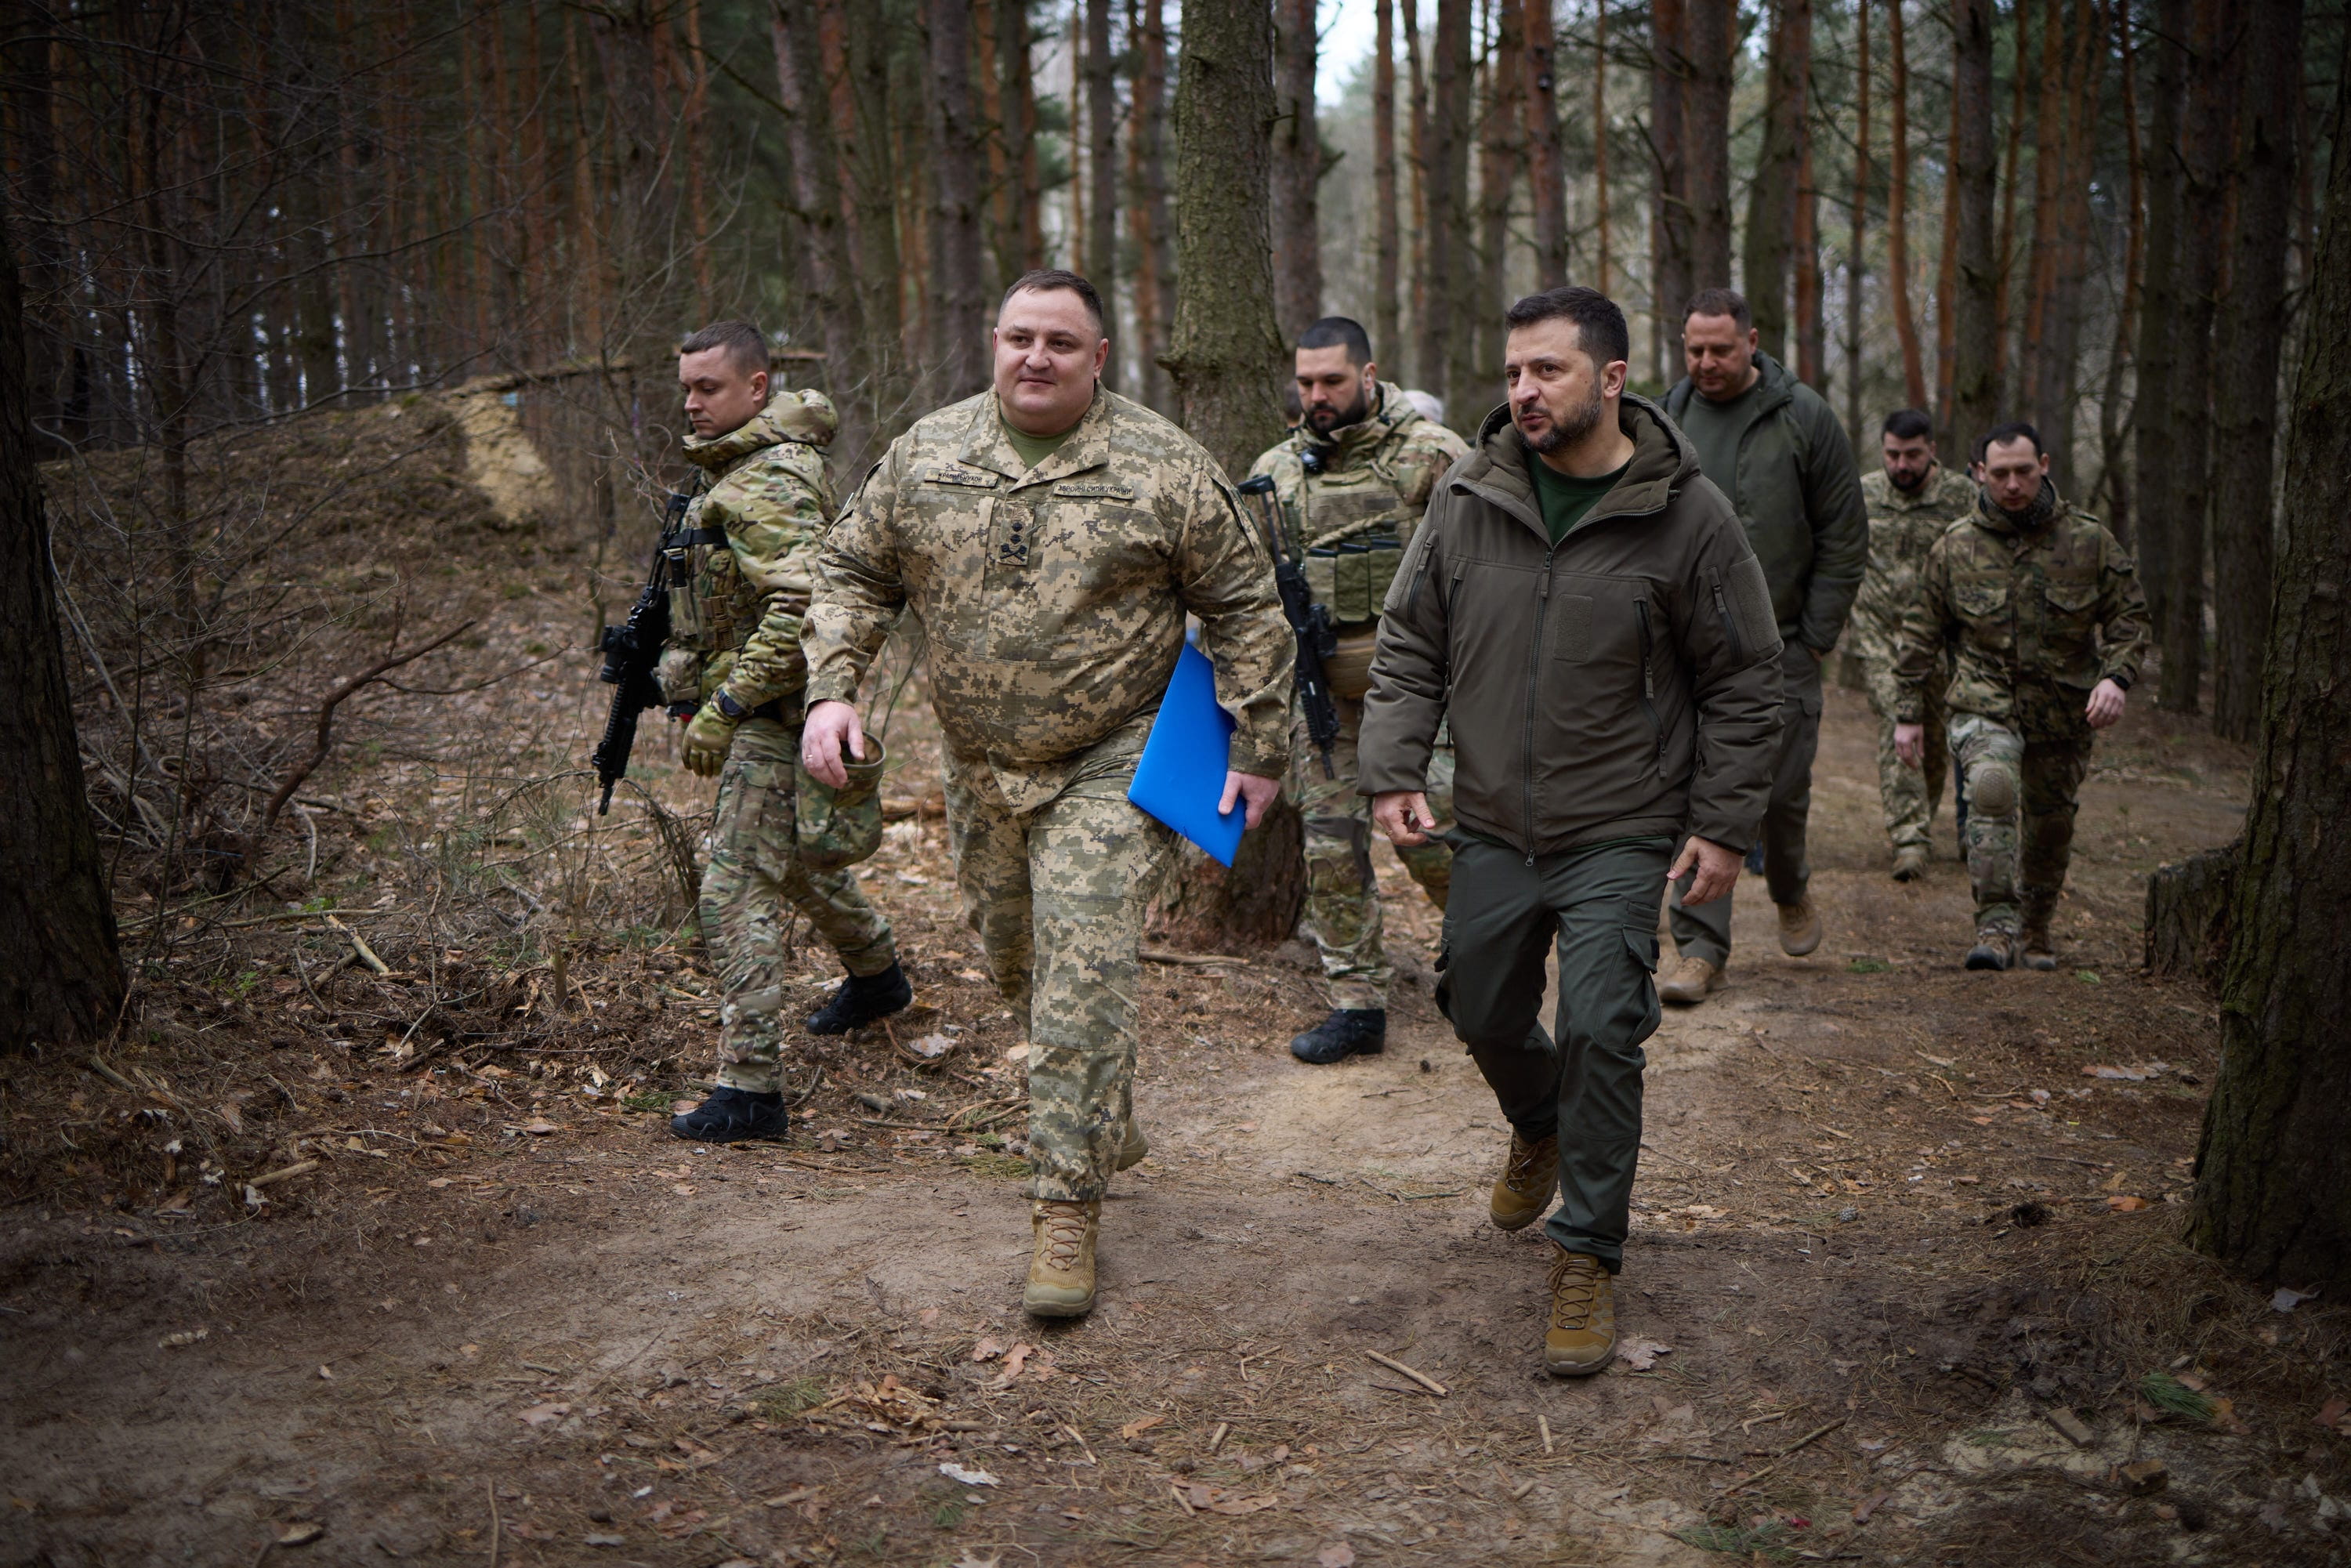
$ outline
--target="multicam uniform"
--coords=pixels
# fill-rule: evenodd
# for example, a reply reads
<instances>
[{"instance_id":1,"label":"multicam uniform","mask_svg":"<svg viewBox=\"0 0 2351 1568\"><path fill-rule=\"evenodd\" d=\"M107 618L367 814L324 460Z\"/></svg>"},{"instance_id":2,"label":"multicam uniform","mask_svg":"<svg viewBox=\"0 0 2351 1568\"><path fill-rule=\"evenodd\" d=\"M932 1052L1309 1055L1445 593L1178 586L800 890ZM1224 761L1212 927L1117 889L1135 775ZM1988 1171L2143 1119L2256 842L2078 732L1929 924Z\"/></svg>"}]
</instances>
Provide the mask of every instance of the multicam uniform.
<instances>
[{"instance_id":1,"label":"multicam uniform","mask_svg":"<svg viewBox=\"0 0 2351 1568\"><path fill-rule=\"evenodd\" d=\"M1983 498L1970 516L1951 525L1930 549L1904 620L1895 669L1898 721L1925 723L1927 686L1939 674L1948 651L1957 658L1947 693L1949 751L1965 779L1969 804L1967 852L1980 933L2045 938L2069 862L2078 787L2086 771L2093 735L2084 712L2091 691L2102 678L2130 686L2149 640L2145 602L2131 558L2097 520L2069 507L2047 482L2029 512L2013 517Z\"/></svg>"},{"instance_id":2,"label":"multicam uniform","mask_svg":"<svg viewBox=\"0 0 2351 1568\"><path fill-rule=\"evenodd\" d=\"M882 974L896 961L890 927L862 894L852 870L814 871L800 863L796 849L794 779L806 667L799 647L813 551L834 510L822 453L838 423L832 405L820 392L785 391L745 425L720 436L686 441L684 455L701 472L670 559L672 641L659 669L666 700L698 706L722 686L750 716L737 728L720 777L698 911L722 990L719 1082L754 1093L779 1090L785 905L803 913L854 975Z\"/></svg>"},{"instance_id":3,"label":"multicam uniform","mask_svg":"<svg viewBox=\"0 0 2351 1568\"><path fill-rule=\"evenodd\" d=\"M1303 559L1315 599L1331 610L1345 650L1360 642L1366 667L1381 601L1424 513L1437 481L1468 448L1454 432L1417 413L1399 387L1382 382L1374 413L1324 437L1303 425L1258 459L1250 473L1272 476L1288 535L1284 547ZM1345 657L1334 675L1333 705L1340 723L1330 779L1323 774L1321 753L1309 741L1303 714L1294 712L1287 788L1304 816L1307 886L1303 922L1315 939L1334 1009L1384 1009L1392 971L1382 945L1382 915L1372 869L1368 800L1356 792L1357 752L1364 685L1347 683ZM1411 874L1442 909L1448 889L1452 851L1434 841L1397 852ZM1452 819L1453 760L1449 745L1439 745L1431 758L1426 794L1440 822Z\"/></svg>"},{"instance_id":4,"label":"multicam uniform","mask_svg":"<svg viewBox=\"0 0 2351 1568\"><path fill-rule=\"evenodd\" d=\"M1893 850L1928 848L1930 825L1940 798L1948 757L1940 681L1929 680L1922 692L1927 739L1923 769L1901 762L1893 742L1897 698L1894 667L1903 614L1917 591L1919 572L1930 547L1951 523L1968 515L1975 507L1977 488L1966 476L1936 465L1913 491L1899 490L1883 469L1866 476L1859 483L1868 516L1869 558L1846 632L1846 644L1862 666L1870 705L1878 720L1878 762L1884 818Z\"/></svg>"},{"instance_id":5,"label":"multicam uniform","mask_svg":"<svg viewBox=\"0 0 2351 1568\"><path fill-rule=\"evenodd\" d=\"M1030 468L1007 437L991 392L932 413L891 445L823 543L807 634L810 701L851 700L902 605L928 633L934 705L946 739L948 807L960 889L998 988L1029 1025L1032 1197L1081 1204L1102 1197L1124 1134L1134 1065L1139 938L1147 907L1173 861L1174 834L1125 800L1130 778L1183 643L1186 612L1199 616L1222 706L1238 717L1229 766L1273 778L1285 754L1289 641L1267 557L1209 455L1168 420L1099 389L1089 410L1059 447Z\"/></svg>"}]
</instances>

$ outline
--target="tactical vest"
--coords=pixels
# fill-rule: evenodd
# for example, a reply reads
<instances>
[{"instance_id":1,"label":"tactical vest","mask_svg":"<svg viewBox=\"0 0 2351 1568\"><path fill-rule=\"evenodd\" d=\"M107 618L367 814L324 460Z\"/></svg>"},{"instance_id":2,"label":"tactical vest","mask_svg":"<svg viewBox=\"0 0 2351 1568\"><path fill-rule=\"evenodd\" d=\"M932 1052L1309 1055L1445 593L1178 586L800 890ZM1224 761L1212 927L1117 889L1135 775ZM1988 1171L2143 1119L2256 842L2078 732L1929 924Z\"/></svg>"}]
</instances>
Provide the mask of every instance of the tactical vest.
<instances>
[{"instance_id":1,"label":"tactical vest","mask_svg":"<svg viewBox=\"0 0 2351 1568\"><path fill-rule=\"evenodd\" d=\"M760 592L744 575L723 527L705 527L702 520L715 479L707 472L699 474L680 529L664 539L670 587L671 645L705 656L739 651L760 622Z\"/></svg>"},{"instance_id":2,"label":"tactical vest","mask_svg":"<svg viewBox=\"0 0 2351 1568\"><path fill-rule=\"evenodd\" d=\"M1327 607L1333 622L1343 627L1375 620L1390 582L1399 570L1410 518L1401 492L1384 465L1373 464L1338 472L1308 473L1301 485L1303 517L1295 502L1284 505L1296 543L1302 547L1304 573L1313 599Z\"/></svg>"}]
</instances>

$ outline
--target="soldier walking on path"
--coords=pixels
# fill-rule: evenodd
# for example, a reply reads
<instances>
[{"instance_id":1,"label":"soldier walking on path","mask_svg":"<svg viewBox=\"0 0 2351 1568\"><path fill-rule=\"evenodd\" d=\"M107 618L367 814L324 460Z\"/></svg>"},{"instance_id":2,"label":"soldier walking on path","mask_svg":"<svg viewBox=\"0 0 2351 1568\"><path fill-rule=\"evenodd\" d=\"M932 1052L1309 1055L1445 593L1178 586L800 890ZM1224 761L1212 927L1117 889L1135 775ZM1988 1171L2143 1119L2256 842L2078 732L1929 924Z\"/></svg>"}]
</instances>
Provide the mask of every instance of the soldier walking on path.
<instances>
[{"instance_id":1,"label":"soldier walking on path","mask_svg":"<svg viewBox=\"0 0 2351 1568\"><path fill-rule=\"evenodd\" d=\"M810 710L801 755L810 775L836 786L865 746L851 699L902 606L927 632L935 706L946 741L947 801L960 888L995 981L1028 1030L1033 1252L1022 1304L1036 1316L1077 1317L1092 1308L1100 1205L1129 1136L1143 921L1171 862L1175 835L1125 799L1136 762L1183 644L1186 612L1198 617L1222 706L1237 718L1223 804L1244 801L1252 826L1277 795L1287 752L1291 637L1280 608L1270 558L1211 456L1171 422L1098 385L1108 346L1097 292L1075 273L1040 270L1013 283L995 326L993 389L925 416L890 446L825 542L808 633Z\"/></svg>"},{"instance_id":2,"label":"soldier walking on path","mask_svg":"<svg viewBox=\"0 0 2351 1568\"><path fill-rule=\"evenodd\" d=\"M1692 442L1703 474L1729 498L1764 570L1782 649L1785 712L1769 799L1761 815L1764 875L1777 909L1781 946L1791 957L1809 955L1822 941L1823 925L1808 894L1807 831L1810 789L1823 701L1821 663L1836 644L1863 575L1867 551L1867 526L1851 442L1823 399L1761 350L1747 300L1729 288L1708 288L1693 297L1685 311L1683 336L1687 375L1668 392L1665 409ZM1658 989L1665 1001L1696 1004L1720 983L1730 948L1732 899L1729 895L1700 909L1674 901L1669 922L1678 956Z\"/></svg>"},{"instance_id":3,"label":"soldier walking on path","mask_svg":"<svg viewBox=\"0 0 2351 1568\"><path fill-rule=\"evenodd\" d=\"M1879 722L1878 759L1882 808L1894 858L1891 875L1905 883L1925 874L1930 857L1930 830L1947 768L1942 681L1930 677L1922 693L1926 740L1923 765L1902 761L1895 747L1896 693L1893 669L1903 613L1917 592L1919 572L1929 549L1949 525L1974 509L1978 487L1969 479L1938 465L1930 417L1918 410L1904 409L1886 415L1882 433L1883 469L1862 477L1861 488L1868 517L1868 561L1849 626L1850 647L1862 666L1869 702Z\"/></svg>"},{"instance_id":4,"label":"soldier walking on path","mask_svg":"<svg viewBox=\"0 0 2351 1568\"><path fill-rule=\"evenodd\" d=\"M1259 457L1250 475L1271 476L1292 556L1303 561L1310 587L1334 623L1339 651L1325 665L1340 729L1328 778L1301 714L1293 714L1287 786L1303 816L1307 884L1303 923L1317 944L1333 1011L1322 1024L1290 1040L1290 1051L1301 1061L1322 1064L1384 1049L1391 967L1383 947L1381 906L1371 862L1367 802L1356 789L1356 747L1380 605L1440 477L1468 449L1458 434L1417 412L1400 388L1379 381L1364 328L1346 318L1328 318L1306 329L1296 349L1295 381L1304 416L1289 438ZM1441 910L1445 906L1452 852L1435 841L1397 851L1408 872ZM1440 744L1431 760L1427 792L1441 821L1451 819L1451 748Z\"/></svg>"},{"instance_id":5,"label":"soldier walking on path","mask_svg":"<svg viewBox=\"0 0 2351 1568\"><path fill-rule=\"evenodd\" d=\"M2021 939L2025 967L2045 970L2057 967L2052 921L2068 867L2079 786L2086 773L2094 732L2119 720L2148 641L2145 602L2132 559L2110 532L2057 496L2036 428L2015 422L1997 427L1986 440L1983 487L1974 512L1948 528L1930 549L1904 620L1896 664L1897 750L1914 766L1924 756L1927 692L1949 656L1956 659L1947 695L1949 753L1962 775L1969 806L1965 845L1976 905L1977 940L1964 960L1969 969L2008 969Z\"/></svg>"},{"instance_id":6,"label":"soldier walking on path","mask_svg":"<svg viewBox=\"0 0 2351 1568\"><path fill-rule=\"evenodd\" d=\"M831 1002L806 1021L812 1033L838 1033L904 1008L912 998L886 921L865 899L851 869L815 871L800 862L796 840L794 776L806 667L799 646L814 550L835 510L823 460L838 423L831 402L817 392L769 392L767 343L756 325L734 320L705 328L682 343L678 369L693 432L684 454L698 472L681 532L670 536L671 643L658 667L665 700L691 716L682 752L687 768L719 780L698 914L722 988L719 1086L694 1110L672 1119L677 1136L705 1142L783 1137L787 1127L780 1073L784 929L789 909L799 909L841 956L849 977Z\"/></svg>"},{"instance_id":7,"label":"soldier walking on path","mask_svg":"<svg viewBox=\"0 0 2351 1568\"><path fill-rule=\"evenodd\" d=\"M1448 472L1384 604L1361 742L1361 782L1380 829L1400 847L1423 843L1435 823L1424 787L1438 727L1449 719L1457 750L1455 852L1438 1001L1495 1092L1513 1136L1489 1207L1495 1225L1515 1231L1544 1215L1554 1249L1543 1365L1555 1375L1586 1375L1606 1366L1616 1343L1613 1278L1622 1265L1640 1141L1645 1040L1657 1029L1656 918L1661 885L1672 880L1693 907L1727 897L1767 795L1782 715L1780 642L1764 574L1721 493L1703 478L1689 442L1651 402L1623 392L1630 343L1622 310L1593 289L1570 286L1519 300L1507 314L1508 408L1487 418L1472 455ZM1561 992L1552 1035L1539 1025L1547 957L1556 949Z\"/></svg>"}]
</instances>

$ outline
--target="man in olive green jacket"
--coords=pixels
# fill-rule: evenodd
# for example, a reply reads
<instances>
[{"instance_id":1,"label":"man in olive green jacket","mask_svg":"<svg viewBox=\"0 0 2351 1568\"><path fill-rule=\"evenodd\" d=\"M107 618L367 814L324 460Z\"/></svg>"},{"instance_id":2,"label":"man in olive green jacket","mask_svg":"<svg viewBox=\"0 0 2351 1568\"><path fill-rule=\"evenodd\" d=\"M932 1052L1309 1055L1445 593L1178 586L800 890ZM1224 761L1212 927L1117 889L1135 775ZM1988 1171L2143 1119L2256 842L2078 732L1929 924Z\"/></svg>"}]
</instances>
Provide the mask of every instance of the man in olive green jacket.
<instances>
[{"instance_id":1,"label":"man in olive green jacket","mask_svg":"<svg viewBox=\"0 0 2351 1568\"><path fill-rule=\"evenodd\" d=\"M1359 784L1392 843L1420 844L1434 823L1424 789L1439 725L1449 720L1456 758L1454 855L1438 998L1512 1124L1511 1147L1489 1203L1494 1224L1516 1230L1561 1199L1545 1229L1555 1246L1544 1365L1560 1376L1601 1371L1614 1349L1613 1276L1621 1265L1639 1144L1645 1041L1657 1028L1656 914L1662 883L1679 881L1696 906L1727 895L1766 799L1782 714L1780 647L1763 573L1720 492L1703 476L1687 442L1652 403L1623 392L1629 343L1622 311L1596 290L1571 286L1524 298L1510 308L1505 368L1511 396L1442 482L1384 604L1360 743ZM1562 986L1554 1035L1538 1024L1548 954L1555 942Z\"/></svg>"},{"instance_id":2,"label":"man in olive green jacket","mask_svg":"<svg viewBox=\"0 0 2351 1568\"><path fill-rule=\"evenodd\" d=\"M1665 409L1689 437L1703 472L1729 500L1763 569L1783 650L1785 714L1769 800L1761 817L1762 869L1778 912L1781 946L1791 956L1802 956L1818 948L1823 927L1808 894L1806 836L1811 778L1823 703L1821 662L1838 642L1864 574L1868 548L1867 520L1850 440L1824 401L1761 349L1745 298L1725 287L1695 295L1685 312L1683 337L1687 376L1668 392ZM1670 924L1679 956L1659 987L1663 999L1684 1004L1700 1001L1720 980L1730 948L1731 899L1724 898L1701 910L1674 905Z\"/></svg>"}]
</instances>

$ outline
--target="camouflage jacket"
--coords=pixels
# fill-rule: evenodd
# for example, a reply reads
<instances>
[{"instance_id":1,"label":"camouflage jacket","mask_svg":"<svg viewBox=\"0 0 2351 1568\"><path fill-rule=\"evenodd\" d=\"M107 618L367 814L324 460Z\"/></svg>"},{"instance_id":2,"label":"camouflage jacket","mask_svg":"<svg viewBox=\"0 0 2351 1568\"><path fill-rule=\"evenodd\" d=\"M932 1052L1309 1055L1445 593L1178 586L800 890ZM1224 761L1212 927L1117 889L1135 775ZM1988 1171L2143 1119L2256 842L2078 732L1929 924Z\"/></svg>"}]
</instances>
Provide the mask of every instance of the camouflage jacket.
<instances>
[{"instance_id":1,"label":"camouflage jacket","mask_svg":"<svg viewBox=\"0 0 2351 1568\"><path fill-rule=\"evenodd\" d=\"M830 399L814 391L783 391L746 424L723 435L686 441L683 455L699 470L683 526L686 542L671 550L671 653L663 661L664 695L673 702L701 702L724 683L731 698L754 708L800 689L806 668L799 647L815 548L835 511L822 450L831 441L838 421Z\"/></svg>"},{"instance_id":2,"label":"camouflage jacket","mask_svg":"<svg viewBox=\"0 0 2351 1568\"><path fill-rule=\"evenodd\" d=\"M2126 687L2135 680L2148 641L2146 604L2131 558L2096 519L2072 508L2043 485L2052 510L2047 523L2028 532L1987 500L1940 535L1928 553L1917 592L1905 612L1894 674L1898 686L1897 720L1920 723L1924 684L1949 650L1957 662L1945 702L1952 713L1972 713L2020 726L2032 737L2081 738L2089 733L2082 710L2090 689L2105 677Z\"/></svg>"},{"instance_id":3,"label":"camouflage jacket","mask_svg":"<svg viewBox=\"0 0 2351 1568\"><path fill-rule=\"evenodd\" d=\"M1975 507L1978 488L1965 476L1938 465L1914 492L1897 490L1883 469L1864 476L1859 483L1868 518L1868 560L1846 632L1848 646L1860 658L1892 661L1905 609L1917 591L1919 572L1930 548L1949 524L1967 516Z\"/></svg>"},{"instance_id":4,"label":"camouflage jacket","mask_svg":"<svg viewBox=\"0 0 2351 1568\"><path fill-rule=\"evenodd\" d=\"M1303 424L1256 460L1250 476L1271 476L1288 533L1284 547L1306 560L1315 596L1342 622L1371 621L1427 506L1437 482L1469 448L1455 432L1418 413L1397 386L1382 382L1377 408L1364 420L1322 437ZM1394 549L1382 549L1387 571L1367 574L1362 593L1341 582L1333 553L1343 541L1395 540ZM1319 461L1313 473L1305 465L1310 452Z\"/></svg>"},{"instance_id":5,"label":"camouflage jacket","mask_svg":"<svg viewBox=\"0 0 2351 1568\"><path fill-rule=\"evenodd\" d=\"M1082 755L1123 734L1137 751L1183 645L1186 612L1199 617L1221 705L1238 719L1230 766L1278 777L1286 764L1291 640L1280 609L1268 555L1211 456L1172 422L1115 394L1102 391L1066 442L1030 470L1004 434L992 392L934 411L898 439L866 477L818 554L818 589L808 617L809 701L851 700L902 604L925 630L934 704L957 768L990 771L1008 807L1029 811L1050 801L1076 778Z\"/></svg>"}]
</instances>

